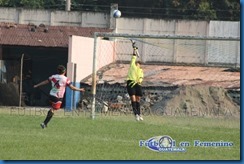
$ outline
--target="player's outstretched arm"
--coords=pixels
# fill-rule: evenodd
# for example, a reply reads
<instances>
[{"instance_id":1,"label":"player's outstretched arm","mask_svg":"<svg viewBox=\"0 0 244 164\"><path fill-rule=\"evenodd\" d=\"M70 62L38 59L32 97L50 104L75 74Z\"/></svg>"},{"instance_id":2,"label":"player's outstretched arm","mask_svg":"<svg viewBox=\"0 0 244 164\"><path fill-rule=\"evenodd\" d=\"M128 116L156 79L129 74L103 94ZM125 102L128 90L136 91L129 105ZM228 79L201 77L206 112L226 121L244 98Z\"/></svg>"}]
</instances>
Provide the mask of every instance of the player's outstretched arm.
<instances>
[{"instance_id":1,"label":"player's outstretched arm","mask_svg":"<svg viewBox=\"0 0 244 164\"><path fill-rule=\"evenodd\" d=\"M85 89L83 88L78 88L72 85L69 85L69 88L76 91L85 92Z\"/></svg>"},{"instance_id":2,"label":"player's outstretched arm","mask_svg":"<svg viewBox=\"0 0 244 164\"><path fill-rule=\"evenodd\" d=\"M40 86L45 85L49 83L49 80L45 80L33 86L35 88L36 88Z\"/></svg>"},{"instance_id":3,"label":"player's outstretched arm","mask_svg":"<svg viewBox=\"0 0 244 164\"><path fill-rule=\"evenodd\" d=\"M133 52L133 56L135 56L139 57L140 56L138 51L138 47L135 45L136 43L134 40L130 39L130 40L132 43Z\"/></svg>"},{"instance_id":4,"label":"player's outstretched arm","mask_svg":"<svg viewBox=\"0 0 244 164\"><path fill-rule=\"evenodd\" d=\"M133 56L137 56L137 50L138 52L137 48L138 47L134 48L133 49Z\"/></svg>"}]
</instances>

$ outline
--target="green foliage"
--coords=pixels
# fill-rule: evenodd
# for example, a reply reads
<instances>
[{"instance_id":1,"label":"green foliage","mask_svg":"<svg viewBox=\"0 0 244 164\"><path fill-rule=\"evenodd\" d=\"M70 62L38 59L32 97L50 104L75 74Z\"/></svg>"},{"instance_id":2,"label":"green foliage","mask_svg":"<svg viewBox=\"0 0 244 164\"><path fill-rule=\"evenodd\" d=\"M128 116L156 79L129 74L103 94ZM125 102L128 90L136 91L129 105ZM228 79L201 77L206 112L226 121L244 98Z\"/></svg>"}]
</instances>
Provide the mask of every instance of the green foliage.
<instances>
[{"instance_id":1,"label":"green foliage","mask_svg":"<svg viewBox=\"0 0 244 164\"><path fill-rule=\"evenodd\" d=\"M49 9L64 10L65 8L65 4L66 4L64 0L44 0L44 7L45 9Z\"/></svg>"},{"instance_id":2,"label":"green foliage","mask_svg":"<svg viewBox=\"0 0 244 164\"><path fill-rule=\"evenodd\" d=\"M97 12L97 11L110 13L110 3L117 3L119 7L123 14L123 17L132 17L149 18L172 19L184 19L207 20L227 20L240 21L240 0L222 0L221 2L217 0L151 0L153 1L143 0L138 1L132 0L71 0L72 4L71 6L71 10L76 11L88 11ZM0 6L9 7L21 7L37 9L50 9L63 10L65 9L66 1L64 0L0 0Z\"/></svg>"},{"instance_id":3,"label":"green foliage","mask_svg":"<svg viewBox=\"0 0 244 164\"><path fill-rule=\"evenodd\" d=\"M215 10L211 9L210 3L206 1L204 2L204 1L199 4L199 9L198 7L196 18L199 18L205 20L215 20L217 19L216 12Z\"/></svg>"},{"instance_id":4,"label":"green foliage","mask_svg":"<svg viewBox=\"0 0 244 164\"><path fill-rule=\"evenodd\" d=\"M38 9L42 9L44 4L44 0L20 0L20 4L25 8Z\"/></svg>"},{"instance_id":5,"label":"green foliage","mask_svg":"<svg viewBox=\"0 0 244 164\"><path fill-rule=\"evenodd\" d=\"M99 115L95 120L92 120L89 113L66 113L62 111L56 112L47 129L42 129L39 125L45 117L47 111L36 111L13 109L6 110L0 109L0 122L1 126L0 137L0 143L1 147L0 154L0 159L5 160L240 160L240 120L236 119L212 118L177 117L151 116L145 116L143 122L136 122L132 115L116 114ZM180 141L188 141L192 143L193 140L210 141L229 141L234 143L234 146L230 148L222 147L195 147L191 146L187 147L187 151L183 153L158 153L150 150L145 147L139 147L139 141L148 139L152 137L162 135L169 135L179 144Z\"/></svg>"},{"instance_id":6,"label":"green foliage","mask_svg":"<svg viewBox=\"0 0 244 164\"><path fill-rule=\"evenodd\" d=\"M17 7L21 6L19 2L19 0L0 0L0 6L9 7Z\"/></svg>"},{"instance_id":7,"label":"green foliage","mask_svg":"<svg viewBox=\"0 0 244 164\"><path fill-rule=\"evenodd\" d=\"M8 4L9 0L0 0L0 5L4 6L4 5Z\"/></svg>"}]
</instances>

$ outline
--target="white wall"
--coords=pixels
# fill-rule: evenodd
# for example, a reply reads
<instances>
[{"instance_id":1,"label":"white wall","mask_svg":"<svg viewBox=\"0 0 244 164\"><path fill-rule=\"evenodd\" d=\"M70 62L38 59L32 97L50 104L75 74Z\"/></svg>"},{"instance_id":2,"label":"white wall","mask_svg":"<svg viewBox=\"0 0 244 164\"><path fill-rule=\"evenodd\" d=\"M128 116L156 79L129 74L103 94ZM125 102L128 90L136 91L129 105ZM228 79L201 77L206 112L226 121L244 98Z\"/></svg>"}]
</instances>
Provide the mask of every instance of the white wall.
<instances>
[{"instance_id":1,"label":"white wall","mask_svg":"<svg viewBox=\"0 0 244 164\"><path fill-rule=\"evenodd\" d=\"M93 58L94 40L93 38L89 38L78 36L70 36L69 41L69 50L67 68L67 77L71 80L73 85L79 88L80 88L80 82L85 78L91 75L93 70ZM97 40L97 69L99 69L115 61L114 54L114 42L102 40ZM76 108L78 103L80 100L80 93L78 92L70 91L72 90L68 89L66 91L66 107L65 107L67 110L71 110ZM102 43L103 47L100 46ZM76 66L76 71L75 68L75 64ZM105 49L103 48L106 47Z\"/></svg>"},{"instance_id":2,"label":"white wall","mask_svg":"<svg viewBox=\"0 0 244 164\"><path fill-rule=\"evenodd\" d=\"M76 81L74 81L73 74L73 67L67 69L71 71L72 72L68 72L67 75L70 79L75 82L79 82L80 81L84 78L91 74L92 70L93 49L94 41L93 42L94 39L93 38L89 38L77 36L70 36L69 43L69 48L68 65L69 63L71 67L73 63L77 64L77 66Z\"/></svg>"},{"instance_id":3,"label":"white wall","mask_svg":"<svg viewBox=\"0 0 244 164\"><path fill-rule=\"evenodd\" d=\"M142 62L163 62L186 63L194 63L207 64L212 63L231 64L235 64L240 65L240 42L235 41L233 42L228 42L196 40L188 41L190 40L168 40L150 41L150 39L142 40L139 39L138 44L139 50L142 57ZM119 18L117 22L117 26L116 33L141 34L175 35L194 36L204 36L227 37L240 37L240 22L214 21L206 22L208 21L174 20L138 19ZM118 44L118 54L124 57L120 57L129 61L131 50L125 50L124 45L124 40ZM150 45L152 43L158 46ZM149 42L145 44L143 42Z\"/></svg>"},{"instance_id":4,"label":"white wall","mask_svg":"<svg viewBox=\"0 0 244 164\"><path fill-rule=\"evenodd\" d=\"M69 50L68 65L68 69L67 76L73 81L74 77L73 76L74 72L73 65L77 63L76 77L76 81L73 82L79 82L86 77L92 74L93 64L93 58L94 40L93 38L89 38L78 36L70 36L69 43ZM113 41L99 40L97 40L97 69L99 69L115 61L115 57L114 48L115 46Z\"/></svg>"},{"instance_id":5,"label":"white wall","mask_svg":"<svg viewBox=\"0 0 244 164\"><path fill-rule=\"evenodd\" d=\"M211 63L217 63L221 62L226 64L231 63L229 64L233 64L238 63L236 64L240 66L240 42L234 42L236 41L230 42L224 41L220 42L219 41L217 45L215 41L209 41L209 45L211 45L211 47L212 51L208 51L208 61ZM240 37L240 22L220 21L210 21L209 26L209 36L220 37Z\"/></svg>"},{"instance_id":6,"label":"white wall","mask_svg":"<svg viewBox=\"0 0 244 164\"><path fill-rule=\"evenodd\" d=\"M31 9L7 8L0 7L0 22L12 22L20 24L26 24L33 23L37 25L42 24L54 26L75 26L90 27L94 27L109 28L109 21L110 17L109 14L100 12L84 12L72 11L68 12L59 10L42 10L38 9L32 10Z\"/></svg>"}]
</instances>

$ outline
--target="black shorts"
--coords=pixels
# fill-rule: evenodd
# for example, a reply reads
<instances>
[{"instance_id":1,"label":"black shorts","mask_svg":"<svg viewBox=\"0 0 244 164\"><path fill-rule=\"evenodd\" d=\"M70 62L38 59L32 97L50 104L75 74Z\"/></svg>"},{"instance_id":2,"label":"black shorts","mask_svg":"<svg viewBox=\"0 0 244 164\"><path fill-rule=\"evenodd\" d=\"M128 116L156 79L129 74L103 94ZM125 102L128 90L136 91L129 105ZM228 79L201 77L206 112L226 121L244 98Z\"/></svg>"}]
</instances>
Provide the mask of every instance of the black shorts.
<instances>
[{"instance_id":1,"label":"black shorts","mask_svg":"<svg viewBox=\"0 0 244 164\"><path fill-rule=\"evenodd\" d=\"M55 103L59 101L61 101L62 103L63 99L62 98L58 98L54 96L51 96L50 94L49 98L50 102L54 102Z\"/></svg>"},{"instance_id":2,"label":"black shorts","mask_svg":"<svg viewBox=\"0 0 244 164\"><path fill-rule=\"evenodd\" d=\"M130 96L135 95L136 96L140 96L141 98L142 94L142 89L141 85L137 84L137 83L133 85L132 83L131 85L131 80L128 80L127 83L127 91L129 95Z\"/></svg>"},{"instance_id":3,"label":"black shorts","mask_svg":"<svg viewBox=\"0 0 244 164\"><path fill-rule=\"evenodd\" d=\"M61 108L63 98L62 100L62 98L58 98L54 96L49 95L51 96L49 98L52 108L55 110L57 110Z\"/></svg>"}]
</instances>

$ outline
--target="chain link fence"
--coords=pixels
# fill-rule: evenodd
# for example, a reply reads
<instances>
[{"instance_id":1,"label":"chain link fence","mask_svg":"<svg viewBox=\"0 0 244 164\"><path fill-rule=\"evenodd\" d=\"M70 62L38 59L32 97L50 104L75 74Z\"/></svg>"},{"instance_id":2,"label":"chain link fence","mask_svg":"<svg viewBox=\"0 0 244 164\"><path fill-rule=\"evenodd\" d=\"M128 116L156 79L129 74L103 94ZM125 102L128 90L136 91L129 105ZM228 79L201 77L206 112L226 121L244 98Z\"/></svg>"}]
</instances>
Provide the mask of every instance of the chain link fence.
<instances>
[{"instance_id":1,"label":"chain link fence","mask_svg":"<svg viewBox=\"0 0 244 164\"><path fill-rule=\"evenodd\" d=\"M140 56L137 60L143 61L142 68L144 72L144 80L142 84L143 90L143 96L141 102L144 115L149 115L154 114L161 115L208 116L212 117L221 116L240 117L239 95L240 87L240 42L239 38L226 38L179 36L154 36L118 34L99 35L95 44L94 50L96 53L93 76L82 82L92 85L86 86L87 90L92 92L92 95L84 96L84 103L88 110L93 110L93 115L110 111L119 111L123 113L131 113L130 99L126 90L126 79L130 64L133 49L131 45L131 40L135 41L138 48Z\"/></svg>"}]
</instances>

